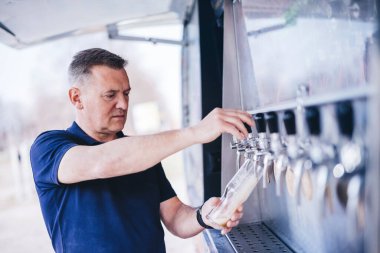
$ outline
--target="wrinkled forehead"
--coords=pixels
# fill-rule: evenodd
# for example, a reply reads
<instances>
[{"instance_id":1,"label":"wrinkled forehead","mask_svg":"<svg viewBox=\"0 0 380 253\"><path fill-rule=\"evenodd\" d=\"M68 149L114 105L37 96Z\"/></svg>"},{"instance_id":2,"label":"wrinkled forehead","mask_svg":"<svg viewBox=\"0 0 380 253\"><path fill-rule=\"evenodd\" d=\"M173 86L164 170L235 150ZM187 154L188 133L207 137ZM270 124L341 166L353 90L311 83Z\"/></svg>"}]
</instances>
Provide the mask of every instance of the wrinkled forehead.
<instances>
[{"instance_id":1,"label":"wrinkled forehead","mask_svg":"<svg viewBox=\"0 0 380 253\"><path fill-rule=\"evenodd\" d=\"M111 68L106 66L100 65L96 65L91 68L89 73L85 81L89 85L104 89L111 88L122 88L122 90L128 89L130 88L129 79L126 70L123 68L119 69Z\"/></svg>"},{"instance_id":2,"label":"wrinkled forehead","mask_svg":"<svg viewBox=\"0 0 380 253\"><path fill-rule=\"evenodd\" d=\"M103 76L121 74L128 78L125 68L116 68L110 67L106 65L95 65L90 68L89 69L89 74L92 76Z\"/></svg>"}]
</instances>

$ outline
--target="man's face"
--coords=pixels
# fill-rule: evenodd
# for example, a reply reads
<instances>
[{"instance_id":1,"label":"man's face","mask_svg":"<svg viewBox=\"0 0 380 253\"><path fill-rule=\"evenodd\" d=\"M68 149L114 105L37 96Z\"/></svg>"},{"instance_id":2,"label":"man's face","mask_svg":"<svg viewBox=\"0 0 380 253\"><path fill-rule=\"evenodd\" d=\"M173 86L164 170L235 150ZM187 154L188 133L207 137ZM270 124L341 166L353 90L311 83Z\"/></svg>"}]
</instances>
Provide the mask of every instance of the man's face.
<instances>
[{"instance_id":1,"label":"man's face","mask_svg":"<svg viewBox=\"0 0 380 253\"><path fill-rule=\"evenodd\" d=\"M129 101L129 95L130 89L129 80L126 71L123 69L113 69L106 66L95 66L91 68L91 73L81 88L81 99L83 107L81 115L86 122L86 125L94 132L98 134L114 134L122 130L126 121Z\"/></svg>"}]
</instances>

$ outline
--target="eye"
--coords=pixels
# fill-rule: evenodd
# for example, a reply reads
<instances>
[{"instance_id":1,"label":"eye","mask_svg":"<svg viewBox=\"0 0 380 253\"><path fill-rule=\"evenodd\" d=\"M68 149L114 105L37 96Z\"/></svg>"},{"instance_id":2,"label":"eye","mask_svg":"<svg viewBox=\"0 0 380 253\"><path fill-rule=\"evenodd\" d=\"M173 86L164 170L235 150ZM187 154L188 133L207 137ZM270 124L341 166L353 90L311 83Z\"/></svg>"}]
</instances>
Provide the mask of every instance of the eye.
<instances>
[{"instance_id":1,"label":"eye","mask_svg":"<svg viewBox=\"0 0 380 253\"><path fill-rule=\"evenodd\" d=\"M115 96L115 94L113 93L108 93L104 95L105 98L109 100L114 98Z\"/></svg>"}]
</instances>

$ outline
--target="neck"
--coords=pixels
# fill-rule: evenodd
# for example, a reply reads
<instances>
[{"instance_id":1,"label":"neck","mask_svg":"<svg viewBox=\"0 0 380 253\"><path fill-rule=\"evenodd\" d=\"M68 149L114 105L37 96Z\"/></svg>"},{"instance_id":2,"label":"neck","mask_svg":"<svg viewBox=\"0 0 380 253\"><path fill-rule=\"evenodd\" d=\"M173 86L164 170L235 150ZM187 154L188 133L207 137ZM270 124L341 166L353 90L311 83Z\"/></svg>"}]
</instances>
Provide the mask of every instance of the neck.
<instances>
[{"instance_id":1,"label":"neck","mask_svg":"<svg viewBox=\"0 0 380 253\"><path fill-rule=\"evenodd\" d=\"M113 133L98 131L96 129L92 129L84 120L82 120L78 117L77 116L75 120L79 127L88 135L92 138L100 142L106 142L111 141L116 139L117 137L116 133Z\"/></svg>"}]
</instances>

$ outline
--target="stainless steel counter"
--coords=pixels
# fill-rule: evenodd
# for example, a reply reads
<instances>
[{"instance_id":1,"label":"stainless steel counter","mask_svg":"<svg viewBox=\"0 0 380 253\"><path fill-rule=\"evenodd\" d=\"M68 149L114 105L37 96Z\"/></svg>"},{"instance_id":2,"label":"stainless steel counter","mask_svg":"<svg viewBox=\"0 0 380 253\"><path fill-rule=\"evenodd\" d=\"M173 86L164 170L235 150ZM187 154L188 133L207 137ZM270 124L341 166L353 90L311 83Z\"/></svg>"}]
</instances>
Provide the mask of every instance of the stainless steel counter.
<instances>
[{"instance_id":1,"label":"stainless steel counter","mask_svg":"<svg viewBox=\"0 0 380 253\"><path fill-rule=\"evenodd\" d=\"M226 236L221 235L219 230L208 230L204 232L204 235L208 246L211 253L217 252L218 253L227 253L262 252L274 253L285 252L295 252L290 248L274 234L272 232L264 223L251 223L247 224L242 224L235 228Z\"/></svg>"}]
</instances>

